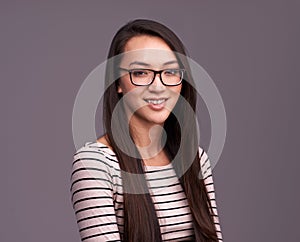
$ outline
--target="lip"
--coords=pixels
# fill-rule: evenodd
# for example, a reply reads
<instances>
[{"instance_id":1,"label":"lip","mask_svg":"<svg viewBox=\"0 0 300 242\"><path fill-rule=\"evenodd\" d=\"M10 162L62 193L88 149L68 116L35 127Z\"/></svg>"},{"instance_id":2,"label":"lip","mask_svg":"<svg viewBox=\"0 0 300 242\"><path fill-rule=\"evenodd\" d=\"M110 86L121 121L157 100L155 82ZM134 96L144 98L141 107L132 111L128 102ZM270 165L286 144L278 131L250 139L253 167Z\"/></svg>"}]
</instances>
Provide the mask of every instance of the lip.
<instances>
[{"instance_id":1,"label":"lip","mask_svg":"<svg viewBox=\"0 0 300 242\"><path fill-rule=\"evenodd\" d=\"M159 98L155 97L156 98L146 98L143 100L147 103L148 107L152 109L153 110L157 111L161 110L165 107L166 101L169 99L164 97ZM162 102L158 102L162 100L163 100ZM154 103L157 102L159 103Z\"/></svg>"}]
</instances>

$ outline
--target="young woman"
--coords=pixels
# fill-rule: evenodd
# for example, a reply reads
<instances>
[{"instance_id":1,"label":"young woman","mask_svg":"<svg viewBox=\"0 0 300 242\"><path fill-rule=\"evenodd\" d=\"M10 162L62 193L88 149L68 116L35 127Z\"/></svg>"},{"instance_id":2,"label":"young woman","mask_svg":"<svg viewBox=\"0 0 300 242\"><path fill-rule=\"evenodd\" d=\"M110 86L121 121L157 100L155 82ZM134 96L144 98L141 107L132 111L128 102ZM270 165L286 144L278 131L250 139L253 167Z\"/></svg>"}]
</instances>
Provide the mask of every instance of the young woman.
<instances>
[{"instance_id":1,"label":"young woman","mask_svg":"<svg viewBox=\"0 0 300 242\"><path fill-rule=\"evenodd\" d=\"M96 141L86 143L74 156L71 191L73 204L82 241L136 241L140 242L175 241L199 241L203 242L222 241L222 237L217 213L213 182L209 159L203 149L199 147L194 112L196 108L196 92L192 85L193 81L188 64L184 47L178 37L167 27L157 22L149 20L135 20L120 28L112 41L108 56L106 72L106 87L103 111L105 134Z\"/></svg>"}]
</instances>

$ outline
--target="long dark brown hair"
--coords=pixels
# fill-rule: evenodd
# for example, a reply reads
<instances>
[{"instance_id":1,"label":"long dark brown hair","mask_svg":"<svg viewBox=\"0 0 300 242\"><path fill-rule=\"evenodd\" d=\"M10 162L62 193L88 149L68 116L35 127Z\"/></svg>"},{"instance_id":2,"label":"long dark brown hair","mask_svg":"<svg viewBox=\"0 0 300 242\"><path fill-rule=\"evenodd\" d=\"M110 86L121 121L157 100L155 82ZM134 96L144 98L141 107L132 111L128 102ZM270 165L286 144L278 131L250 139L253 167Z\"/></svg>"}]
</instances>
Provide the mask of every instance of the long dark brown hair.
<instances>
[{"instance_id":1,"label":"long dark brown hair","mask_svg":"<svg viewBox=\"0 0 300 242\"><path fill-rule=\"evenodd\" d=\"M167 135L166 143L164 148L171 161L174 160L181 144L183 152L174 163L174 167L187 198L192 215L194 229L195 241L204 242L218 241L215 226L213 220L213 214L208 194L203 179L199 179L199 174L201 174L201 168L198 147L198 138L196 134L196 125L193 125L195 119L194 115L179 115L183 117L178 117L171 113L163 125ZM121 236L123 241L132 241L155 242L162 241L159 225L155 210L149 191L144 193L133 193L124 191L124 234ZM118 159L121 170L130 173L144 174L143 162L136 155L130 156L121 150L114 139L112 132L112 125L128 125L127 117L125 111L117 113L117 118L112 119L113 111L120 100L122 94L117 93L118 80L116 63L108 62L106 69L106 91L104 95L103 108L104 127L108 140ZM139 19L130 22L124 26L117 32L112 41L108 55L108 59L118 55L124 52L124 48L128 40L135 36L145 35L159 37L166 42L172 51L179 53L185 56L186 54L185 48L179 38L167 27L157 22L150 20ZM183 58L178 58L181 67L187 70L182 85L181 94L195 112L196 106L196 91L190 83L193 81L189 69L188 62ZM138 181L132 176L123 176L121 182L133 191L143 187L147 187L145 178ZM129 142L130 136L125 132L125 128L120 128L122 134L118 136L118 145L121 142L124 147L129 146L134 143ZM179 113L185 113L184 106L179 99L174 109ZM193 163L188 165L184 163L185 161L190 159ZM190 152L197 149L195 157L190 156L196 152ZM129 150L136 150L136 147L130 147ZM112 85L112 80L116 80ZM184 175L181 171L185 171Z\"/></svg>"}]
</instances>

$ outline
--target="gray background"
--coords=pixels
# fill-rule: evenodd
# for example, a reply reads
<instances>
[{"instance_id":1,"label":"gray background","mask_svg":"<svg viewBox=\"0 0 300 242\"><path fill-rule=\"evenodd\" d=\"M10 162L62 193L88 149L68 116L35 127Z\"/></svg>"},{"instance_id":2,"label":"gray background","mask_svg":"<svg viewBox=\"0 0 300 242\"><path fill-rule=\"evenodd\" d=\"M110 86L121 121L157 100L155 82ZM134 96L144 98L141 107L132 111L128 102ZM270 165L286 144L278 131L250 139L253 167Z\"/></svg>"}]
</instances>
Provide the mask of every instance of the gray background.
<instances>
[{"instance_id":1,"label":"gray background","mask_svg":"<svg viewBox=\"0 0 300 242\"><path fill-rule=\"evenodd\" d=\"M74 100L81 83L94 68L105 60L110 42L117 29L129 20L140 17L158 20L173 29L184 42L192 58L205 68L215 82L222 96L226 108L228 123L227 138L221 158L214 170L214 177L224 241L238 242L269 241L300 241L299 216L300 197L298 185L299 153L299 99L296 95L300 92L299 75L299 39L300 1L280 1L276 0L262 1L143 1L9 1L0 1L1 58L0 62L1 88L1 162L0 187L1 191L0 208L0 241L45 242L61 241L68 242L80 241L74 214L70 202L69 181L72 158L75 150L72 138L71 117ZM203 147L208 148L210 123L204 106L201 126L203 133Z\"/></svg>"}]
</instances>

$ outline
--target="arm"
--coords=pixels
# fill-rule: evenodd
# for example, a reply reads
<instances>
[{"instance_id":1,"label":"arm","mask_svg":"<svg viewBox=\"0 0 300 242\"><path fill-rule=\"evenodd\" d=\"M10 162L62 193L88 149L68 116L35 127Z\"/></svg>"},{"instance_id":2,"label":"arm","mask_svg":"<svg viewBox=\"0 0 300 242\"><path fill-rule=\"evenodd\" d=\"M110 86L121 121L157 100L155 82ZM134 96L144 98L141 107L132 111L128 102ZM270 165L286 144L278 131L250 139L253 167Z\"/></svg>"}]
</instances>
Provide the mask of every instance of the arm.
<instances>
[{"instance_id":1,"label":"arm","mask_svg":"<svg viewBox=\"0 0 300 242\"><path fill-rule=\"evenodd\" d=\"M223 241L222 238L221 228L220 226L217 208L213 179L211 165L208 156L204 150L200 148L199 149L200 160L202 176L204 180L204 183L206 187L210 201L212 210L213 212L213 217L219 241Z\"/></svg>"},{"instance_id":2,"label":"arm","mask_svg":"<svg viewBox=\"0 0 300 242\"><path fill-rule=\"evenodd\" d=\"M114 208L113 191L112 169L109 165L109 161L100 153L94 150L83 147L74 156L73 164L72 168L71 185L72 201L82 241L90 242L113 241L121 241Z\"/></svg>"}]
</instances>

